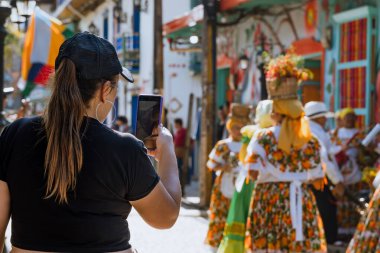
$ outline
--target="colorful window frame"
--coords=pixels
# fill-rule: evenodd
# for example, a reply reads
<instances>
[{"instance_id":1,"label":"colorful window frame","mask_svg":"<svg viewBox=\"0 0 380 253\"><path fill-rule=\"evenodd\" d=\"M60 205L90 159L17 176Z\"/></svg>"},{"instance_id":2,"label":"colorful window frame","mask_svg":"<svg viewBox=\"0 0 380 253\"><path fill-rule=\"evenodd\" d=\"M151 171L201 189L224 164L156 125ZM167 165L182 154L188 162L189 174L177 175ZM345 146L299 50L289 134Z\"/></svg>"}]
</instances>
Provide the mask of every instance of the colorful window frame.
<instances>
[{"instance_id":1,"label":"colorful window frame","mask_svg":"<svg viewBox=\"0 0 380 253\"><path fill-rule=\"evenodd\" d=\"M337 59L336 77L335 84L336 83L334 105L336 111L347 106L353 107L360 118L364 118L364 123L367 127L371 122L372 103L371 99L375 81L373 77L374 65L374 55L373 51L377 46L377 12L376 8L367 6L362 7L336 14L332 17L335 23L335 33L336 37L334 41L335 55L335 59Z\"/></svg>"}]
</instances>

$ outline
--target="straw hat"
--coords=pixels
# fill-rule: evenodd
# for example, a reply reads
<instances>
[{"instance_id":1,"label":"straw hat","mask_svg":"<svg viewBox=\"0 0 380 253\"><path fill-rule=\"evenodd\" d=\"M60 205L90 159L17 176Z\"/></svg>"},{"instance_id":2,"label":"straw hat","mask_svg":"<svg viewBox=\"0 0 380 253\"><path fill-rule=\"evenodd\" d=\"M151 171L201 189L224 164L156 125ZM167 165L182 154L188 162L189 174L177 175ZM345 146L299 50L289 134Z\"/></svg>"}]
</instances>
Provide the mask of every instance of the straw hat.
<instances>
[{"instance_id":1,"label":"straw hat","mask_svg":"<svg viewBox=\"0 0 380 253\"><path fill-rule=\"evenodd\" d=\"M232 120L237 120L239 121L248 123L250 120L251 107L249 106L235 103L231 105L231 112L229 116L229 119Z\"/></svg>"}]
</instances>

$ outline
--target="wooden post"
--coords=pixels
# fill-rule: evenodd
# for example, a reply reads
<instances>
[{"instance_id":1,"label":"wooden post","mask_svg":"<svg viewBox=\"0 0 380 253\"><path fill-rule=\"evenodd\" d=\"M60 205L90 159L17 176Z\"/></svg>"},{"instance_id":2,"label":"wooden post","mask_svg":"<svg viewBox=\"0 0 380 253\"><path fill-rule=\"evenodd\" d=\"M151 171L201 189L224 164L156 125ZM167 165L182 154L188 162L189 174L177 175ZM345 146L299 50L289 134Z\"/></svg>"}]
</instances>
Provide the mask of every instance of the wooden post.
<instances>
[{"instance_id":1,"label":"wooden post","mask_svg":"<svg viewBox=\"0 0 380 253\"><path fill-rule=\"evenodd\" d=\"M211 172L206 167L208 156L212 149L216 138L216 130L215 126L216 124L216 24L217 4L217 0L203 0L204 10L204 20L202 41L203 47L203 69L202 76L203 86L202 107L201 130L200 170L200 205L204 207L208 207L210 201L212 182Z\"/></svg>"},{"instance_id":2,"label":"wooden post","mask_svg":"<svg viewBox=\"0 0 380 253\"><path fill-rule=\"evenodd\" d=\"M164 88L163 81L163 43L162 20L162 0L155 0L154 3L154 43L154 74L153 72L154 78L154 89L158 91L159 94L163 95L163 86Z\"/></svg>"},{"instance_id":3,"label":"wooden post","mask_svg":"<svg viewBox=\"0 0 380 253\"><path fill-rule=\"evenodd\" d=\"M189 162L188 164L189 158L189 153L191 149L191 132L190 132L192 124L193 114L193 108L194 94L190 94L189 100L189 104L187 122L187 128L185 142L185 150L183 160L182 171L182 175L181 184L183 189L182 190L183 194L185 194L185 191L184 191L187 180L188 168Z\"/></svg>"}]
</instances>

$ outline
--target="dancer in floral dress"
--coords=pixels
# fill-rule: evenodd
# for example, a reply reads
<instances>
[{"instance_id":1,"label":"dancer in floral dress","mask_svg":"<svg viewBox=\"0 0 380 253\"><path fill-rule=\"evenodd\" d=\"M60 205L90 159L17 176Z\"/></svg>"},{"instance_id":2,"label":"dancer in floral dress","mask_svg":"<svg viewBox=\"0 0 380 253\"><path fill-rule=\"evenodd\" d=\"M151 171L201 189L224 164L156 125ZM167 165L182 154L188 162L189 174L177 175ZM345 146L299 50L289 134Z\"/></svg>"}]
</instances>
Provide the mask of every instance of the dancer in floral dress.
<instances>
[{"instance_id":1,"label":"dancer in floral dress","mask_svg":"<svg viewBox=\"0 0 380 253\"><path fill-rule=\"evenodd\" d=\"M336 131L334 133L332 137L332 142L331 153L336 156L340 169L344 179L344 183L347 193L355 196L361 191L369 189L369 185L362 181L362 169L358 163L358 146L364 137L364 133L355 128L356 118L354 110L350 108L346 108L341 111L340 115L343 121L344 127L340 128ZM352 236L360 219L360 215L355 204L351 201L347 195L343 196L337 203L339 234L345 236Z\"/></svg>"},{"instance_id":2,"label":"dancer in floral dress","mask_svg":"<svg viewBox=\"0 0 380 253\"><path fill-rule=\"evenodd\" d=\"M229 210L226 225L224 231L223 239L218 249L218 253L244 253L244 245L246 225L251 197L254 186L254 182L249 178L247 170L243 169L240 172L235 184L236 188ZM239 154L241 163L243 163L247 152L247 147L250 141L258 131L273 126L273 121L271 118L272 106L273 102L270 100L260 101L256 109L256 114L255 123L258 125L251 125L243 127L241 131L243 136L242 141L243 145Z\"/></svg>"},{"instance_id":3,"label":"dancer in floral dress","mask_svg":"<svg viewBox=\"0 0 380 253\"><path fill-rule=\"evenodd\" d=\"M313 182L317 187L324 175L321 167L320 146L319 141L312 136L308 125L303 117L304 113L301 102L295 99L290 100L274 100L273 115L277 125L265 131L259 133L256 139L252 140L248 148L247 160L249 169L256 171L258 175L255 189L252 196L249 218L247 222L247 230L246 247L254 252L327 252L322 221L319 214L314 196L307 184Z\"/></svg>"},{"instance_id":4,"label":"dancer in floral dress","mask_svg":"<svg viewBox=\"0 0 380 253\"><path fill-rule=\"evenodd\" d=\"M269 61L266 75L266 83L269 96L273 101L273 109L272 118L276 125L259 133L257 137L252 139L247 150L246 165L250 172L251 177L256 180L256 185L252 196L247 224L246 243L246 251L258 253L280 253L284 252L305 253L327 252L327 248L322 221L317 206L315 198L308 184L313 184L315 189L323 190L324 176L321 164L321 146L317 139L312 136L309 124L306 119L302 103L297 99L298 81L306 80L312 76L310 71L302 68L302 60L296 56L288 54Z\"/></svg>"},{"instance_id":5,"label":"dancer in floral dress","mask_svg":"<svg viewBox=\"0 0 380 253\"><path fill-rule=\"evenodd\" d=\"M238 170L239 164L239 153L242 145L241 140L242 136L240 131L242 127L249 123L250 108L246 106L236 104L232 104L232 112L227 122L226 127L229 133L229 138L219 141L210 154L207 166L210 170L216 171L217 177L216 177L212 191L210 206L209 227L205 243L216 249L219 245L223 237L223 233L231 199L234 192L234 172Z\"/></svg>"},{"instance_id":6,"label":"dancer in floral dress","mask_svg":"<svg viewBox=\"0 0 380 253\"><path fill-rule=\"evenodd\" d=\"M353 238L351 241L347 250L347 253L376 253L380 252L380 158L378 158L374 165L377 170L377 175L372 183L375 191L367 209L366 214L362 216L355 233ZM372 149L380 156L380 134L378 134L375 140L372 144Z\"/></svg>"},{"instance_id":7,"label":"dancer in floral dress","mask_svg":"<svg viewBox=\"0 0 380 253\"><path fill-rule=\"evenodd\" d=\"M346 253L376 253L380 252L380 186L377 184L377 189L374 194L371 200L366 213L361 219L357 227L357 229L351 241Z\"/></svg>"}]
</instances>

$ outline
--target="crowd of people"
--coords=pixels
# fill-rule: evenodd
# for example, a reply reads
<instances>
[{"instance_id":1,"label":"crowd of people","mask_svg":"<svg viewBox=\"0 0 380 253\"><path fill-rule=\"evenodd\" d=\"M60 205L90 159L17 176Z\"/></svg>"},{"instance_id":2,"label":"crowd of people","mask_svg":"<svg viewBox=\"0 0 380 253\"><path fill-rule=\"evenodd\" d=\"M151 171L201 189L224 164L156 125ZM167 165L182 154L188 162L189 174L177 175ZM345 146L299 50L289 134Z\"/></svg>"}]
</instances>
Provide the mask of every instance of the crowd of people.
<instances>
[{"instance_id":1,"label":"crowd of people","mask_svg":"<svg viewBox=\"0 0 380 253\"><path fill-rule=\"evenodd\" d=\"M205 241L215 252L222 253L265 252L327 252L327 244L349 243L347 253L378 252L380 248L380 171L380 124L364 129L357 128L358 118L354 109L345 108L336 113L329 112L324 103L317 101L308 102L304 106L295 96L291 98L272 95L272 100L261 101L256 108L254 124L250 124L251 107L237 104L231 104L228 120L221 116L220 130L224 127L228 133L227 137L218 141L210 154L207 166L215 175L209 212L209 227ZM336 128L328 132L326 125L335 117ZM219 114L224 113L221 107Z\"/></svg>"}]
</instances>

